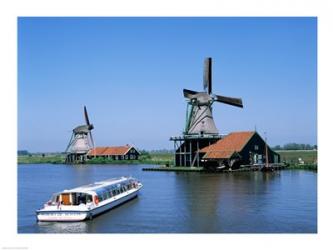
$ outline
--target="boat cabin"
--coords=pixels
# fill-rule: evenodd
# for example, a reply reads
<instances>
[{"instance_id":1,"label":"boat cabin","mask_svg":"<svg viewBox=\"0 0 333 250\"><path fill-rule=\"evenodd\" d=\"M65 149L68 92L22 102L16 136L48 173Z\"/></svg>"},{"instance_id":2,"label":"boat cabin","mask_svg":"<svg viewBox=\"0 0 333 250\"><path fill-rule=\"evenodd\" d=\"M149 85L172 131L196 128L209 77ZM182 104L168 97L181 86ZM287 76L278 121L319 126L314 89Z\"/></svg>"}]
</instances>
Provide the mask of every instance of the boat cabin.
<instances>
[{"instance_id":1,"label":"boat cabin","mask_svg":"<svg viewBox=\"0 0 333 250\"><path fill-rule=\"evenodd\" d=\"M77 205L90 203L94 200L93 199L91 194L75 192L76 193L60 193L56 195L53 196L52 201L53 202L58 204L59 203L63 205L68 205L77 206Z\"/></svg>"},{"instance_id":2,"label":"boat cabin","mask_svg":"<svg viewBox=\"0 0 333 250\"><path fill-rule=\"evenodd\" d=\"M99 182L92 184L80 187L70 190L66 190L60 193L54 194L48 205L59 205L78 206L82 204L86 205L92 202L98 203L111 198L122 193L137 187L139 183L135 179L131 178L125 178L120 181L111 180L103 182Z\"/></svg>"}]
</instances>

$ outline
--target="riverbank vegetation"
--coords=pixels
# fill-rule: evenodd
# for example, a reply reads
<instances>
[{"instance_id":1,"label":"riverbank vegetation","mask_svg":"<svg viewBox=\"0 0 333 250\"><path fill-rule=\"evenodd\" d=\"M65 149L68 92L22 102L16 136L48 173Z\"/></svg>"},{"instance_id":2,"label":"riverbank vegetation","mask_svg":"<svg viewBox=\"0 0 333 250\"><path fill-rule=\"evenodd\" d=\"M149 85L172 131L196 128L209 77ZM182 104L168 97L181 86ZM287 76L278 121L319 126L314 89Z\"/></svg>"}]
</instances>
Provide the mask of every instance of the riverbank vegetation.
<instances>
[{"instance_id":1,"label":"riverbank vegetation","mask_svg":"<svg viewBox=\"0 0 333 250\"><path fill-rule=\"evenodd\" d=\"M317 145L304 144L292 143L288 143L286 144L282 145L284 146L277 145L273 147L272 146L272 150L278 151L281 150L317 150Z\"/></svg>"},{"instance_id":2,"label":"riverbank vegetation","mask_svg":"<svg viewBox=\"0 0 333 250\"><path fill-rule=\"evenodd\" d=\"M294 165L290 165L289 164L288 169L299 169L308 170L317 171L317 164L292 164Z\"/></svg>"},{"instance_id":3,"label":"riverbank vegetation","mask_svg":"<svg viewBox=\"0 0 333 250\"><path fill-rule=\"evenodd\" d=\"M173 161L173 154L169 153L151 152L146 151L142 151L140 155L138 160L115 160L99 157L101 158L96 158L88 160L86 164L144 164L165 165L171 165Z\"/></svg>"},{"instance_id":4,"label":"riverbank vegetation","mask_svg":"<svg viewBox=\"0 0 333 250\"><path fill-rule=\"evenodd\" d=\"M317 150L284 150L282 151L276 151L280 156L281 157L281 161L284 162L291 164L300 164L298 163L305 164L316 164L317 162Z\"/></svg>"},{"instance_id":5,"label":"riverbank vegetation","mask_svg":"<svg viewBox=\"0 0 333 250\"><path fill-rule=\"evenodd\" d=\"M299 169L312 170L317 171L317 150L284 150L280 151L276 151L279 155L280 153L281 161L281 162L285 162L288 166L289 169Z\"/></svg>"},{"instance_id":6,"label":"riverbank vegetation","mask_svg":"<svg viewBox=\"0 0 333 250\"><path fill-rule=\"evenodd\" d=\"M18 155L17 161L18 159L18 164L38 164L42 163L59 164L64 164L66 155L64 154L31 154L27 155Z\"/></svg>"},{"instance_id":7,"label":"riverbank vegetation","mask_svg":"<svg viewBox=\"0 0 333 250\"><path fill-rule=\"evenodd\" d=\"M169 152L159 152L153 151L155 152L142 151L140 156L138 160L114 160L103 158L97 158L88 160L86 164L145 164L166 165L171 165L173 161L173 154ZM39 154L18 155L18 164L38 164L42 163L57 164L65 164L66 154L60 153L37 153Z\"/></svg>"}]
</instances>

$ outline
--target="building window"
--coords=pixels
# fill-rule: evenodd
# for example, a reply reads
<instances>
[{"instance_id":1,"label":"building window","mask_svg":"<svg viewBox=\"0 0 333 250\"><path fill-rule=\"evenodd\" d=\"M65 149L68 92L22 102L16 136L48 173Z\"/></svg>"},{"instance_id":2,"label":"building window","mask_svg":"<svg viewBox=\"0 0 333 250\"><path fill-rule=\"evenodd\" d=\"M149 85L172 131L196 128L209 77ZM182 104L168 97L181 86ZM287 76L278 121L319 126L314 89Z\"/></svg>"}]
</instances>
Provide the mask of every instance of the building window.
<instances>
[{"instance_id":1,"label":"building window","mask_svg":"<svg viewBox=\"0 0 333 250\"><path fill-rule=\"evenodd\" d=\"M259 149L258 145L254 145L254 150L259 150Z\"/></svg>"},{"instance_id":2,"label":"building window","mask_svg":"<svg viewBox=\"0 0 333 250\"><path fill-rule=\"evenodd\" d=\"M128 159L128 155L125 155L125 159L127 160Z\"/></svg>"}]
</instances>

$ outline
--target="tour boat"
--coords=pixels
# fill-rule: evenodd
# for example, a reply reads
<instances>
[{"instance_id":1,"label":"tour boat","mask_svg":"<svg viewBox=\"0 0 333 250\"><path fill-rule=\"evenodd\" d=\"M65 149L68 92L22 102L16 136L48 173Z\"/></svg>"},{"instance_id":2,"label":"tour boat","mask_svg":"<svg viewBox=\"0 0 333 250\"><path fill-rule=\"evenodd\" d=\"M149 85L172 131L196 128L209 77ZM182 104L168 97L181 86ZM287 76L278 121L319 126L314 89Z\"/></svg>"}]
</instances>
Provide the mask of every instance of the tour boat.
<instances>
[{"instance_id":1,"label":"tour boat","mask_svg":"<svg viewBox=\"0 0 333 250\"><path fill-rule=\"evenodd\" d=\"M95 216L129 200L137 196L139 191L143 185L137 180L131 177L119 177L121 178L116 178L98 182L68 190L57 193L52 196L51 200L44 204L44 207L36 211L37 221L82 221L87 219L91 219Z\"/></svg>"}]
</instances>

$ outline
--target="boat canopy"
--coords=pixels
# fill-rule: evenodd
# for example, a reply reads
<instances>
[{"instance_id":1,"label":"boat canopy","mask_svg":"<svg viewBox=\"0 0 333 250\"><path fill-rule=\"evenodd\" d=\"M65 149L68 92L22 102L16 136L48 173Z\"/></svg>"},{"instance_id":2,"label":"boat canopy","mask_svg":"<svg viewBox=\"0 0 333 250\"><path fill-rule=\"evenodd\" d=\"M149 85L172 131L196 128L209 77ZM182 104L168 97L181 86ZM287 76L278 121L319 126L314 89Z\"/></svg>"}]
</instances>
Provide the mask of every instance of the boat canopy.
<instances>
[{"instance_id":1,"label":"boat canopy","mask_svg":"<svg viewBox=\"0 0 333 250\"><path fill-rule=\"evenodd\" d=\"M99 192L103 192L107 190L114 189L116 188L118 184L121 185L125 185L130 184L137 181L135 179L131 177L121 177L119 178L115 178L102 181L82 186L72 189L68 190L64 190L62 193L68 192L66 193L79 192L84 192L91 193L88 191Z\"/></svg>"}]
</instances>

